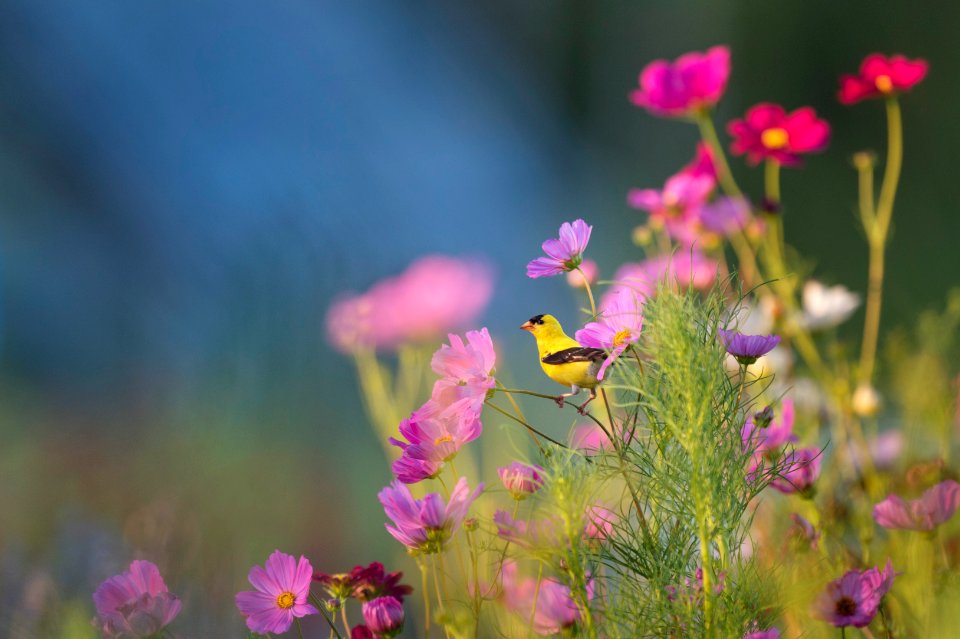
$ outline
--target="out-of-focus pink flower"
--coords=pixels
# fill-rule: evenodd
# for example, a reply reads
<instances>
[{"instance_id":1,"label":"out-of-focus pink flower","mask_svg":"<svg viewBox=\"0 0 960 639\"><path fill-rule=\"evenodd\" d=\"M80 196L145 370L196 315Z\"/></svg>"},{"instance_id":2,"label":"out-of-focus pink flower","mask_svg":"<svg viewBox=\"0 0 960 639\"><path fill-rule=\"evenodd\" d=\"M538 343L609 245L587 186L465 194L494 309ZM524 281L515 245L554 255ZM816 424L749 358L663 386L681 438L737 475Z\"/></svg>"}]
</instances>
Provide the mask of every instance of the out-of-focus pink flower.
<instances>
[{"instance_id":1,"label":"out-of-focus pink flower","mask_svg":"<svg viewBox=\"0 0 960 639\"><path fill-rule=\"evenodd\" d=\"M584 536L589 539L604 540L608 537L613 530L614 525L618 518L613 511L605 507L597 505L594 505L587 508L586 519L586 524L584 530Z\"/></svg>"},{"instance_id":2,"label":"out-of-focus pink flower","mask_svg":"<svg viewBox=\"0 0 960 639\"><path fill-rule=\"evenodd\" d=\"M875 568L862 572L855 570L848 571L840 579L830 582L814 603L814 612L816 616L836 627L843 627L847 626L864 627L870 623L876 614L882 599L892 585L894 574L890 560L882 572Z\"/></svg>"},{"instance_id":3,"label":"out-of-focus pink flower","mask_svg":"<svg viewBox=\"0 0 960 639\"><path fill-rule=\"evenodd\" d=\"M266 562L265 567L255 566L250 569L249 580L256 590L237 593L236 604L241 614L245 617L248 628L253 632L282 634L290 628L295 618L318 614L318 610L308 602L309 590L313 574L313 570L308 560L302 556L297 560L291 555L275 551Z\"/></svg>"},{"instance_id":4,"label":"out-of-focus pink flower","mask_svg":"<svg viewBox=\"0 0 960 639\"><path fill-rule=\"evenodd\" d=\"M131 639L154 636L174 620L181 608L181 601L169 591L156 565L146 560L134 560L126 571L104 581L93 594L97 615L96 625L106 639Z\"/></svg>"},{"instance_id":5,"label":"out-of-focus pink flower","mask_svg":"<svg viewBox=\"0 0 960 639\"><path fill-rule=\"evenodd\" d=\"M799 493L804 494L809 493L820 473L822 451L814 448L804 448L789 451L783 455L785 465L779 476L771 482L771 487L785 494Z\"/></svg>"},{"instance_id":6,"label":"out-of-focus pink flower","mask_svg":"<svg viewBox=\"0 0 960 639\"><path fill-rule=\"evenodd\" d=\"M873 507L873 516L877 524L885 528L924 531L930 531L951 518L960 504L960 484L952 480L946 480L925 491L920 498L907 502L898 496L891 495Z\"/></svg>"},{"instance_id":7,"label":"out-of-focus pink flower","mask_svg":"<svg viewBox=\"0 0 960 639\"><path fill-rule=\"evenodd\" d=\"M571 223L563 223L559 230L559 239L548 239L542 245L542 249L547 256L534 259L527 266L527 275L531 278L536 278L556 275L574 270L582 263L582 255L588 243L592 229L584 220L578 219Z\"/></svg>"},{"instance_id":8,"label":"out-of-focus pink flower","mask_svg":"<svg viewBox=\"0 0 960 639\"><path fill-rule=\"evenodd\" d=\"M471 494L466 478L460 478L451 493L449 501L445 503L442 497L436 493L427 494L423 499L415 499L405 485L397 481L386 487L377 495L387 515L395 525L386 524L386 528L391 535L414 552L428 554L440 552L453 534L459 529L471 505L483 490L482 482Z\"/></svg>"},{"instance_id":9,"label":"out-of-focus pink flower","mask_svg":"<svg viewBox=\"0 0 960 639\"><path fill-rule=\"evenodd\" d=\"M367 627L375 634L386 638L393 638L402 631L405 619L405 615L402 603L396 598L389 596L384 596L362 603L362 614Z\"/></svg>"},{"instance_id":10,"label":"out-of-focus pink flower","mask_svg":"<svg viewBox=\"0 0 960 639\"><path fill-rule=\"evenodd\" d=\"M572 597L569 587L550 577L543 578L538 582L532 578L518 578L516 562L508 560L503 563L501 574L502 586L502 601L504 605L525 620L529 620L533 615L533 630L538 634L545 636L554 635L572 627L582 619L582 613ZM588 598L593 598L594 587L592 579L587 585Z\"/></svg>"},{"instance_id":11,"label":"out-of-focus pink flower","mask_svg":"<svg viewBox=\"0 0 960 639\"><path fill-rule=\"evenodd\" d=\"M580 265L579 270L572 270L567 273L567 281L570 286L576 288L584 288L589 284L591 285L596 282L599 270L597 264L593 260L585 259Z\"/></svg>"},{"instance_id":12,"label":"out-of-focus pink flower","mask_svg":"<svg viewBox=\"0 0 960 639\"><path fill-rule=\"evenodd\" d=\"M350 639L377 639L367 626L361 624L353 627L350 632Z\"/></svg>"},{"instance_id":13,"label":"out-of-focus pink flower","mask_svg":"<svg viewBox=\"0 0 960 639\"><path fill-rule=\"evenodd\" d=\"M889 469L900 459L906 444L903 433L898 429L892 429L879 434L867 441L867 452L875 469L882 470ZM861 447L847 447L845 451L846 458L859 472L863 467L865 454Z\"/></svg>"},{"instance_id":14,"label":"out-of-focus pink flower","mask_svg":"<svg viewBox=\"0 0 960 639\"><path fill-rule=\"evenodd\" d=\"M514 461L509 466L498 468L498 474L504 486L516 500L521 500L534 493L542 487L544 480L541 467Z\"/></svg>"},{"instance_id":15,"label":"out-of-focus pink flower","mask_svg":"<svg viewBox=\"0 0 960 639\"><path fill-rule=\"evenodd\" d=\"M597 380L603 380L607 369L629 346L639 340L643 322L643 305L641 297L630 289L622 289L612 297L605 297L602 302L597 321L588 323L575 333L575 340L584 346L607 349L609 353L597 373Z\"/></svg>"},{"instance_id":16,"label":"out-of-focus pink flower","mask_svg":"<svg viewBox=\"0 0 960 639\"><path fill-rule=\"evenodd\" d=\"M569 545L569 540L563 541L562 536L563 524L557 519L548 517L529 521L515 519L511 514L504 510L496 510L493 520L497 527L497 534L505 540L527 549L565 547Z\"/></svg>"},{"instance_id":17,"label":"out-of-focus pink flower","mask_svg":"<svg viewBox=\"0 0 960 639\"><path fill-rule=\"evenodd\" d=\"M742 639L780 639L780 631L776 628L773 628L763 631L752 632L744 635Z\"/></svg>"},{"instance_id":18,"label":"out-of-focus pink flower","mask_svg":"<svg viewBox=\"0 0 960 639\"><path fill-rule=\"evenodd\" d=\"M715 46L704 53L692 52L683 55L673 62L656 60L647 65L639 76L640 87L630 94L631 103L645 108L654 115L674 117L692 116L698 111L710 108L718 102L724 93L730 73L730 50L724 46Z\"/></svg>"},{"instance_id":19,"label":"out-of-focus pink flower","mask_svg":"<svg viewBox=\"0 0 960 639\"><path fill-rule=\"evenodd\" d=\"M466 336L466 342L458 335L452 334L448 336L450 343L442 345L434 354L431 360L431 366L438 375L459 382L465 382L476 379L487 380L492 384L492 372L496 363L496 354L489 333L485 327L478 331L467 331Z\"/></svg>"},{"instance_id":20,"label":"out-of-focus pink flower","mask_svg":"<svg viewBox=\"0 0 960 639\"><path fill-rule=\"evenodd\" d=\"M679 172L693 177L708 176L716 182L718 177L712 151L704 142L698 142L694 159Z\"/></svg>"},{"instance_id":21,"label":"out-of-focus pink flower","mask_svg":"<svg viewBox=\"0 0 960 639\"><path fill-rule=\"evenodd\" d=\"M718 329L718 335L727 352L735 358L741 365L749 365L755 363L757 359L773 350L780 342L781 338L775 335L747 335L734 331L730 331L723 329Z\"/></svg>"},{"instance_id":22,"label":"out-of-focus pink flower","mask_svg":"<svg viewBox=\"0 0 960 639\"><path fill-rule=\"evenodd\" d=\"M706 204L699 209L698 220L703 229L721 236L727 236L745 229L752 220L750 205L743 198L733 197L719 197L714 202Z\"/></svg>"},{"instance_id":23,"label":"out-of-focus pink flower","mask_svg":"<svg viewBox=\"0 0 960 639\"><path fill-rule=\"evenodd\" d=\"M756 164L768 157L785 166L796 166L802 163L801 154L820 152L826 148L830 137L830 128L827 122L817 118L815 111L809 107L800 108L788 114L779 104L762 103L750 108L743 119L735 119L728 124L728 131L734 139L731 148L732 152L737 155L747 154L748 163Z\"/></svg>"},{"instance_id":24,"label":"out-of-focus pink flower","mask_svg":"<svg viewBox=\"0 0 960 639\"><path fill-rule=\"evenodd\" d=\"M682 288L693 288L699 290L709 289L716 281L720 263L705 256L697 250L684 250L672 255L663 255L648 259L638 263L624 263L614 275L613 283L601 299L600 306L604 307L618 297L626 289L632 291L642 299L653 295L661 283Z\"/></svg>"},{"instance_id":25,"label":"out-of-focus pink flower","mask_svg":"<svg viewBox=\"0 0 960 639\"><path fill-rule=\"evenodd\" d=\"M872 53L865 58L857 75L844 74L840 78L839 101L847 106L865 99L891 96L908 90L923 80L929 70L927 60L920 59L910 60L901 55L885 56L879 53Z\"/></svg>"},{"instance_id":26,"label":"out-of-focus pink flower","mask_svg":"<svg viewBox=\"0 0 960 639\"><path fill-rule=\"evenodd\" d=\"M682 172L669 178L661 191L653 189L633 189L628 194L628 205L646 211L650 214L650 226L666 229L669 235L688 247L695 242L700 228L700 209L706 203L716 184L715 179L707 174L696 174Z\"/></svg>"},{"instance_id":27,"label":"out-of-focus pink flower","mask_svg":"<svg viewBox=\"0 0 960 639\"><path fill-rule=\"evenodd\" d=\"M344 352L352 352L362 348L389 350L403 343L428 341L449 331L461 329L472 323L486 306L493 292L492 270L485 261L473 259L461 259L431 254L416 260L400 275L382 280L365 293L342 298L329 308L326 320L328 337L334 347Z\"/></svg>"},{"instance_id":28,"label":"out-of-focus pink flower","mask_svg":"<svg viewBox=\"0 0 960 639\"><path fill-rule=\"evenodd\" d=\"M571 431L570 438L570 447L582 451L596 453L602 450L614 450L613 443L598 425L594 423L576 425Z\"/></svg>"},{"instance_id":29,"label":"out-of-focus pink flower","mask_svg":"<svg viewBox=\"0 0 960 639\"><path fill-rule=\"evenodd\" d=\"M782 402L779 417L772 415L765 426L759 423L764 412L748 415L741 432L742 437L745 447L753 447L757 453L761 454L777 450L789 442L796 442L797 438L793 431L795 419L795 413L793 399L785 398Z\"/></svg>"}]
</instances>

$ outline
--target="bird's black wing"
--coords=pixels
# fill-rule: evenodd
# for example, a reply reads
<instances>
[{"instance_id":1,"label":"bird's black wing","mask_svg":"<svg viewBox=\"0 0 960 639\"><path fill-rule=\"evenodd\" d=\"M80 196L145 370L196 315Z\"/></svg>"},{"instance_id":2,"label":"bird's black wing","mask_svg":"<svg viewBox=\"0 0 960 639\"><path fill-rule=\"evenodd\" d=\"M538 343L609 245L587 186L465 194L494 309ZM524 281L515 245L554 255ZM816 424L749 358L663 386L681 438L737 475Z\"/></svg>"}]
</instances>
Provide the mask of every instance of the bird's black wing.
<instances>
[{"instance_id":1,"label":"bird's black wing","mask_svg":"<svg viewBox=\"0 0 960 639\"><path fill-rule=\"evenodd\" d=\"M587 347L572 347L547 355L540 360L544 363L556 365L574 362L598 362L604 360L607 355L603 349Z\"/></svg>"}]
</instances>

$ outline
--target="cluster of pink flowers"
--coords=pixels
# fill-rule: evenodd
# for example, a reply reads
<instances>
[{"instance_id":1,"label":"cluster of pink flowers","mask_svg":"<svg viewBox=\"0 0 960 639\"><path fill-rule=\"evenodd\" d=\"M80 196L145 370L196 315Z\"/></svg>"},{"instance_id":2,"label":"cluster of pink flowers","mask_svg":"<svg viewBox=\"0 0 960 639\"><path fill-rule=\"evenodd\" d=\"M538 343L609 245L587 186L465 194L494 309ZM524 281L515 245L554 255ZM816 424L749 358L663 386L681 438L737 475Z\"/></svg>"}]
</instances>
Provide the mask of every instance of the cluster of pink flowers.
<instances>
[{"instance_id":1,"label":"cluster of pink flowers","mask_svg":"<svg viewBox=\"0 0 960 639\"><path fill-rule=\"evenodd\" d=\"M404 343L429 341L449 331L462 329L474 321L487 304L493 292L492 270L485 262L474 259L465 260L439 255L420 257L400 275L382 280L365 293L344 297L333 304L328 311L326 321L329 340L339 351L352 352L362 347L388 351Z\"/></svg>"},{"instance_id":2,"label":"cluster of pink flowers","mask_svg":"<svg viewBox=\"0 0 960 639\"><path fill-rule=\"evenodd\" d=\"M95 623L105 639L132 639L156 636L173 621L181 610L181 601L169 591L156 565L148 561L134 560L126 571L104 581L93 594L97 615Z\"/></svg>"},{"instance_id":3,"label":"cluster of pink flowers","mask_svg":"<svg viewBox=\"0 0 960 639\"><path fill-rule=\"evenodd\" d=\"M951 518L960 504L960 484L952 480L946 480L925 491L920 498L907 502L897 495L890 495L873 508L873 517L877 524L885 528L921 531L931 531Z\"/></svg>"}]
</instances>

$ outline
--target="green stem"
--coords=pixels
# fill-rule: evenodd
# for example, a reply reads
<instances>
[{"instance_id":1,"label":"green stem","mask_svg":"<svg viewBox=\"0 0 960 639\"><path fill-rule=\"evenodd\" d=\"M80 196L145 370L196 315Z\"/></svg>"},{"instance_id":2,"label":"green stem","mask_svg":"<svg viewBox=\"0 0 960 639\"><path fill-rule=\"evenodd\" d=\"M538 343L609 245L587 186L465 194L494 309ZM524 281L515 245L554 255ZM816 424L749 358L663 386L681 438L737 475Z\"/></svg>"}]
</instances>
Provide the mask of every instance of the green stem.
<instances>
[{"instance_id":1,"label":"green stem","mask_svg":"<svg viewBox=\"0 0 960 639\"><path fill-rule=\"evenodd\" d=\"M345 632L349 634L351 630L346 613L346 609L345 602L341 602L341 619L344 624L345 628Z\"/></svg>"},{"instance_id":2,"label":"green stem","mask_svg":"<svg viewBox=\"0 0 960 639\"><path fill-rule=\"evenodd\" d=\"M325 611L325 604L319 600L317 596L310 593L308 597L330 628L332 633L339 639L343 639L338 629L336 629L335 625Z\"/></svg>"},{"instance_id":3,"label":"green stem","mask_svg":"<svg viewBox=\"0 0 960 639\"><path fill-rule=\"evenodd\" d=\"M299 639L303 639L303 635L302 630L301 623L299 618L294 619L298 634Z\"/></svg>"},{"instance_id":4,"label":"green stem","mask_svg":"<svg viewBox=\"0 0 960 639\"><path fill-rule=\"evenodd\" d=\"M543 433L522 419L515 416L488 400L484 403L498 412L522 425L529 431L554 444L563 448L567 448L568 447Z\"/></svg>"},{"instance_id":5,"label":"green stem","mask_svg":"<svg viewBox=\"0 0 960 639\"><path fill-rule=\"evenodd\" d=\"M717 167L718 178L721 186L728 195L735 197L742 197L742 193L734 179L709 112L703 111L697 115L696 120L703 140L711 150L715 166Z\"/></svg>"},{"instance_id":6,"label":"green stem","mask_svg":"<svg viewBox=\"0 0 960 639\"><path fill-rule=\"evenodd\" d=\"M529 621L529 630L528 634L532 636L534 633L534 626L539 594L542 581L543 567L542 563L538 563L538 574L536 582L531 613Z\"/></svg>"},{"instance_id":7,"label":"green stem","mask_svg":"<svg viewBox=\"0 0 960 639\"><path fill-rule=\"evenodd\" d=\"M424 639L429 638L430 632L430 620L431 616L430 609L430 599L428 585L428 575L424 559L418 559L417 563L421 573L421 591L425 609L424 614Z\"/></svg>"},{"instance_id":8,"label":"green stem","mask_svg":"<svg viewBox=\"0 0 960 639\"><path fill-rule=\"evenodd\" d=\"M772 158L768 158L765 163L764 172L765 195L771 204L779 205L781 201L780 190L780 163L776 160Z\"/></svg>"},{"instance_id":9,"label":"green stem","mask_svg":"<svg viewBox=\"0 0 960 639\"><path fill-rule=\"evenodd\" d=\"M587 293L591 310L591 319L595 319L597 316L597 310L594 298L590 284L586 275L578 265L575 270L579 272L583 279L585 289Z\"/></svg>"},{"instance_id":10,"label":"green stem","mask_svg":"<svg viewBox=\"0 0 960 639\"><path fill-rule=\"evenodd\" d=\"M505 393L509 401L519 418L525 420L526 419L519 405L513 396L512 392L508 391L499 380L496 381L497 385L501 391ZM540 452L543 453L543 448L536 436L536 435L528 430L527 431Z\"/></svg>"}]
</instances>

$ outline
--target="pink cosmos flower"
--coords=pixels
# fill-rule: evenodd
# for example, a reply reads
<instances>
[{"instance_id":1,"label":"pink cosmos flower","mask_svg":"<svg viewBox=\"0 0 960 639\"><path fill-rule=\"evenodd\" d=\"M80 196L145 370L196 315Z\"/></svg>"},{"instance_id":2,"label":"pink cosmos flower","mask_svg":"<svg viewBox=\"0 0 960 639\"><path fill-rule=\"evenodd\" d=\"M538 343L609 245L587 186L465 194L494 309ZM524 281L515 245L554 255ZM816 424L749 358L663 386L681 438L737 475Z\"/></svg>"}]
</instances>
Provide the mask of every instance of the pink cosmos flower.
<instances>
[{"instance_id":1,"label":"pink cosmos flower","mask_svg":"<svg viewBox=\"0 0 960 639\"><path fill-rule=\"evenodd\" d=\"M567 272L567 281L570 286L576 288L584 288L589 284L591 285L596 282L599 270L595 261L586 259L581 262L579 271L575 270Z\"/></svg>"},{"instance_id":2,"label":"pink cosmos flower","mask_svg":"<svg viewBox=\"0 0 960 639\"><path fill-rule=\"evenodd\" d=\"M797 493L808 494L819 475L820 471L822 451L814 448L791 450L784 454L785 466L778 477L771 482L771 487L785 494Z\"/></svg>"},{"instance_id":3,"label":"pink cosmos flower","mask_svg":"<svg viewBox=\"0 0 960 639\"><path fill-rule=\"evenodd\" d=\"M350 598L355 598L361 601L368 601L377 597L388 596L393 597L401 601L414 590L411 586L399 583L403 573L397 572L386 573L382 564L378 562L373 562L366 567L357 565L348 573L340 573L330 574L316 571L313 576L313 580L322 584L330 596L336 599L343 600Z\"/></svg>"},{"instance_id":4,"label":"pink cosmos flower","mask_svg":"<svg viewBox=\"0 0 960 639\"><path fill-rule=\"evenodd\" d=\"M548 256L534 259L527 266L527 275L531 278L557 275L561 273L572 271L582 263L582 255L589 241L592 227L580 218L571 223L562 223L559 232L559 239L548 239L542 245L542 249Z\"/></svg>"},{"instance_id":5,"label":"pink cosmos flower","mask_svg":"<svg viewBox=\"0 0 960 639\"><path fill-rule=\"evenodd\" d=\"M825 591L818 597L814 605L814 613L821 619L836 627L843 627L847 626L864 627L870 623L876 614L882 599L892 585L894 574L890 560L882 572L875 568L862 572L855 570L848 571L840 578L828 584Z\"/></svg>"},{"instance_id":6,"label":"pink cosmos flower","mask_svg":"<svg viewBox=\"0 0 960 639\"><path fill-rule=\"evenodd\" d=\"M792 398L785 398L782 402L779 418L773 415L771 410L768 418L765 410L758 413L748 415L741 432L742 437L745 447L753 446L755 451L760 454L778 450L787 443L798 441L793 431L795 416L794 404Z\"/></svg>"},{"instance_id":7,"label":"pink cosmos flower","mask_svg":"<svg viewBox=\"0 0 960 639\"><path fill-rule=\"evenodd\" d=\"M431 493L420 499L415 499L405 485L397 481L386 487L377 496L384 508L386 515L392 520L394 525L386 524L386 528L393 537L416 553L432 554L442 551L446 543L461 525L471 505L483 490L482 482L471 494L466 478L460 478L454 488L447 504L438 493Z\"/></svg>"},{"instance_id":8,"label":"pink cosmos flower","mask_svg":"<svg viewBox=\"0 0 960 639\"><path fill-rule=\"evenodd\" d=\"M146 560L134 560L126 571L104 581L92 595L97 611L96 625L106 639L143 638L155 635L172 622L181 610L181 601L169 591L156 565Z\"/></svg>"},{"instance_id":9,"label":"pink cosmos flower","mask_svg":"<svg viewBox=\"0 0 960 639\"><path fill-rule=\"evenodd\" d=\"M496 510L493 520L497 527L497 534L503 539L524 548L530 549L537 548L555 548L569 546L569 539L562 540L563 525L557 518L549 517L527 521L516 519L505 510Z\"/></svg>"},{"instance_id":10,"label":"pink cosmos flower","mask_svg":"<svg viewBox=\"0 0 960 639\"><path fill-rule=\"evenodd\" d=\"M362 348L390 350L405 342L427 341L452 330L458 330L472 323L486 306L493 292L493 277L491 268L486 262L475 259L460 259L438 255L429 255L416 260L400 275L382 280L365 293L343 297L328 309L326 321L328 337L333 346L343 352L353 352Z\"/></svg>"},{"instance_id":11,"label":"pink cosmos flower","mask_svg":"<svg viewBox=\"0 0 960 639\"><path fill-rule=\"evenodd\" d=\"M688 246L696 240L700 209L705 204L717 183L711 175L682 172L669 178L661 191L653 189L633 189L628 194L628 205L646 211L650 214L651 225L663 228L674 238Z\"/></svg>"},{"instance_id":12,"label":"pink cosmos flower","mask_svg":"<svg viewBox=\"0 0 960 639\"><path fill-rule=\"evenodd\" d=\"M752 632L744 635L742 639L780 639L780 631L776 628L773 628L763 631Z\"/></svg>"},{"instance_id":13,"label":"pink cosmos flower","mask_svg":"<svg viewBox=\"0 0 960 639\"><path fill-rule=\"evenodd\" d=\"M576 425L571 431L570 438L570 447L582 451L592 453L597 453L603 450L614 450L613 443L599 426L594 423Z\"/></svg>"},{"instance_id":14,"label":"pink cosmos flower","mask_svg":"<svg viewBox=\"0 0 960 639\"><path fill-rule=\"evenodd\" d=\"M507 467L498 468L498 474L504 486L516 500L523 500L527 495L535 493L544 483L543 470L540 466L526 464L514 461Z\"/></svg>"},{"instance_id":15,"label":"pink cosmos flower","mask_svg":"<svg viewBox=\"0 0 960 639\"><path fill-rule=\"evenodd\" d=\"M688 175L694 178L704 176L711 178L716 182L718 177L712 151L704 142L698 142L696 146L696 150L694 159L682 169L680 173Z\"/></svg>"},{"instance_id":16,"label":"pink cosmos flower","mask_svg":"<svg viewBox=\"0 0 960 639\"><path fill-rule=\"evenodd\" d=\"M797 166L802 164L801 154L819 152L825 149L829 141L830 128L828 123L816 117L815 111L809 107L800 108L788 114L779 104L762 103L750 108L743 119L735 119L728 124L728 131L734 139L731 148L732 152L737 155L747 154L748 163L755 165L764 159L769 158L784 166Z\"/></svg>"},{"instance_id":17,"label":"pink cosmos flower","mask_svg":"<svg viewBox=\"0 0 960 639\"><path fill-rule=\"evenodd\" d=\"M528 577L522 579L518 577L516 563L510 559L503 563L501 574L502 584L502 603L526 621L533 615L533 630L539 635L550 636L574 627L582 618L581 611L573 599L569 587L551 577L541 578L538 589L536 580ZM587 585L588 597L592 599L594 590L592 579Z\"/></svg>"},{"instance_id":18,"label":"pink cosmos flower","mask_svg":"<svg viewBox=\"0 0 960 639\"><path fill-rule=\"evenodd\" d=\"M842 104L850 105L865 99L891 96L908 90L923 80L928 71L928 62L922 59L910 60L901 55L885 56L879 53L872 53L865 58L857 75L844 74L840 78L840 87L838 98Z\"/></svg>"},{"instance_id":19,"label":"pink cosmos flower","mask_svg":"<svg viewBox=\"0 0 960 639\"><path fill-rule=\"evenodd\" d=\"M704 53L696 52L687 53L672 63L665 60L654 60L643 69L639 77L640 88L629 94L632 104L645 108L654 115L673 117L690 117L697 111L710 108L717 103L724 93L730 73L730 52L726 46L715 46Z\"/></svg>"},{"instance_id":20,"label":"pink cosmos flower","mask_svg":"<svg viewBox=\"0 0 960 639\"><path fill-rule=\"evenodd\" d=\"M479 412L465 412L461 414L446 411L439 404L428 402L422 408L400 423L398 430L405 440L390 437L389 442L403 451L401 457L393 462L392 469L397 479L408 484L416 483L424 479L435 477L443 467L443 463L452 460L464 445L478 438L482 432L482 424L479 418Z\"/></svg>"},{"instance_id":21,"label":"pink cosmos flower","mask_svg":"<svg viewBox=\"0 0 960 639\"><path fill-rule=\"evenodd\" d=\"M720 266L718 261L707 257L697 250L684 250L672 255L663 255L648 259L638 263L627 263L622 265L615 274L613 283L601 299L600 306L604 307L622 294L623 289L631 290L642 299L653 295L661 283L677 286L681 288L708 289L715 283Z\"/></svg>"},{"instance_id":22,"label":"pink cosmos flower","mask_svg":"<svg viewBox=\"0 0 960 639\"><path fill-rule=\"evenodd\" d=\"M643 323L642 300L637 294L628 289L622 289L614 298L604 298L597 320L587 324L575 333L575 340L584 346L607 349L609 353L597 373L597 380L603 380L607 369L628 347L639 339Z\"/></svg>"},{"instance_id":23,"label":"pink cosmos flower","mask_svg":"<svg viewBox=\"0 0 960 639\"><path fill-rule=\"evenodd\" d=\"M960 504L960 484L952 480L946 480L925 491L919 499L906 502L898 496L890 495L873 508L873 517L877 524L885 528L924 531L930 531L951 518Z\"/></svg>"},{"instance_id":24,"label":"pink cosmos flower","mask_svg":"<svg viewBox=\"0 0 960 639\"><path fill-rule=\"evenodd\" d=\"M389 639L396 636L402 631L405 619L405 615L402 603L394 597L384 596L365 602L362 606L362 614L367 628L375 634Z\"/></svg>"},{"instance_id":25,"label":"pink cosmos flower","mask_svg":"<svg viewBox=\"0 0 960 639\"><path fill-rule=\"evenodd\" d=\"M735 358L741 364L746 366L755 363L758 358L768 353L781 342L781 337L774 335L747 335L734 331L718 329L718 335L727 352Z\"/></svg>"},{"instance_id":26,"label":"pink cosmos flower","mask_svg":"<svg viewBox=\"0 0 960 639\"><path fill-rule=\"evenodd\" d=\"M598 505L588 506L586 517L586 523L584 531L584 535L587 539L606 540L613 530L614 524L617 520L616 514L611 510L605 507Z\"/></svg>"},{"instance_id":27,"label":"pink cosmos flower","mask_svg":"<svg viewBox=\"0 0 960 639\"><path fill-rule=\"evenodd\" d=\"M308 560L302 556L297 560L291 555L276 551L266 560L265 567L255 566L251 568L248 578L256 590L237 593L236 604L241 614L245 617L248 628L253 632L282 634L290 628L295 618L318 614L318 610L308 602L309 590L313 574L313 570Z\"/></svg>"},{"instance_id":28,"label":"pink cosmos flower","mask_svg":"<svg viewBox=\"0 0 960 639\"><path fill-rule=\"evenodd\" d=\"M744 230L753 220L749 203L742 198L734 197L719 197L714 202L706 204L699 209L698 216L699 225L705 230L720 236L729 236L734 233Z\"/></svg>"},{"instance_id":29,"label":"pink cosmos flower","mask_svg":"<svg viewBox=\"0 0 960 639\"><path fill-rule=\"evenodd\" d=\"M496 384L493 372L496 362L496 355L489 333L485 327L478 331L467 331L466 342L459 336L452 334L448 336L450 345L443 344L434 354L431 361L432 368L441 378L435 383L430 400L420 410L421 414L427 416L438 414L444 417L458 416L461 422L472 422L481 412L488 393Z\"/></svg>"}]
</instances>

